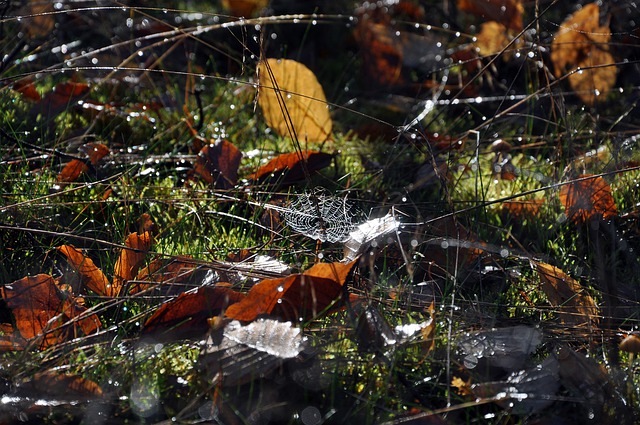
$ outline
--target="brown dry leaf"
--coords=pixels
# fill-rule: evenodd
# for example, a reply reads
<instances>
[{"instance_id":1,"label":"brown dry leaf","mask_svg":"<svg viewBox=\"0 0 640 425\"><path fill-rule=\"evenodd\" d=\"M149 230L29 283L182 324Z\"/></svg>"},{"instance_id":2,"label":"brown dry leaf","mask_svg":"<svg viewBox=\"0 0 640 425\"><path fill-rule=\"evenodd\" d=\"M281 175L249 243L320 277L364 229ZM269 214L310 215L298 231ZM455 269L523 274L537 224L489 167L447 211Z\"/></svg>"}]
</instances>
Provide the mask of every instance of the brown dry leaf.
<instances>
[{"instance_id":1,"label":"brown dry leaf","mask_svg":"<svg viewBox=\"0 0 640 425\"><path fill-rule=\"evenodd\" d=\"M373 78L375 83L385 86L390 86L403 84L402 72L403 58L402 43L399 37L397 37L394 29L387 24L374 22L370 19L363 17L359 22L354 35L358 44L362 46L363 64L367 76Z\"/></svg>"},{"instance_id":2,"label":"brown dry leaf","mask_svg":"<svg viewBox=\"0 0 640 425\"><path fill-rule=\"evenodd\" d=\"M222 6L231 14L235 16L248 18L254 16L268 5L268 0L222 0Z\"/></svg>"},{"instance_id":3,"label":"brown dry leaf","mask_svg":"<svg viewBox=\"0 0 640 425\"><path fill-rule=\"evenodd\" d=\"M60 182L72 182L77 180L82 173L88 171L87 165L82 161L75 159L73 159L66 165L56 179ZM89 161L92 165L96 165L102 158L110 153L109 149L105 144L91 142L82 146L79 150L87 155Z\"/></svg>"},{"instance_id":4,"label":"brown dry leaf","mask_svg":"<svg viewBox=\"0 0 640 425\"><path fill-rule=\"evenodd\" d=\"M69 264L80 276L84 285L97 294L103 296L107 295L110 287L110 282L104 274L94 263L90 258L86 256L78 249L70 245L64 245L57 248L57 250L65 256Z\"/></svg>"},{"instance_id":5,"label":"brown dry leaf","mask_svg":"<svg viewBox=\"0 0 640 425\"><path fill-rule=\"evenodd\" d=\"M114 273L113 284L109 287L106 295L114 297L119 295L126 281L134 278L137 274L138 270L147 254L153 242L153 237L149 231L142 234L135 232L128 236L125 242L127 248L123 248L114 268Z\"/></svg>"},{"instance_id":6,"label":"brown dry leaf","mask_svg":"<svg viewBox=\"0 0 640 425\"><path fill-rule=\"evenodd\" d=\"M486 21L496 21L509 29L519 32L523 30L523 19L524 7L521 0L458 0L457 5L459 10L465 11L484 19Z\"/></svg>"},{"instance_id":7,"label":"brown dry leaf","mask_svg":"<svg viewBox=\"0 0 640 425\"><path fill-rule=\"evenodd\" d=\"M261 180L271 178L278 180L282 178L279 182L281 184L288 184L305 179L305 168L310 174L328 166L334 157L334 155L317 151L306 150L301 153L287 153L279 155L271 160L266 164L260 167L257 172L250 175L248 179L255 180Z\"/></svg>"},{"instance_id":8,"label":"brown dry leaf","mask_svg":"<svg viewBox=\"0 0 640 425\"><path fill-rule=\"evenodd\" d=\"M76 318L86 313L86 309L78 305L71 299L65 299L52 277L46 274L26 277L6 285L1 289L2 297L12 312L15 320L16 328L20 333L21 337L26 339L41 338L38 342L40 349L55 345L60 342L77 336L75 332L71 333L69 328L64 329L60 328L67 320ZM101 324L95 313L76 321L78 325L84 334L93 333Z\"/></svg>"},{"instance_id":9,"label":"brown dry leaf","mask_svg":"<svg viewBox=\"0 0 640 425\"><path fill-rule=\"evenodd\" d=\"M220 140L203 147L198 154L194 167L195 172L206 182L219 189L230 189L236 185L238 177L238 170L242 157L242 153L231 143L225 140Z\"/></svg>"},{"instance_id":10,"label":"brown dry leaf","mask_svg":"<svg viewBox=\"0 0 640 425\"><path fill-rule=\"evenodd\" d=\"M598 315L598 308L594 300L582 286L574 279L569 276L560 269L547 263L532 261L532 264L537 272L542 284L542 289L552 306L558 309L558 317L563 324L571 325L575 326L589 324L596 326L599 320Z\"/></svg>"},{"instance_id":11,"label":"brown dry leaf","mask_svg":"<svg viewBox=\"0 0 640 425\"><path fill-rule=\"evenodd\" d=\"M592 105L599 96L605 97L614 85L616 80L617 70L614 59L609 50L609 44L611 37L611 31L608 25L600 26L600 11L597 3L592 3L585 6L564 21L553 39L551 47L551 59L555 68L555 76L559 78L566 73L581 69L577 72L573 72L569 77L570 85L585 104Z\"/></svg>"},{"instance_id":12,"label":"brown dry leaf","mask_svg":"<svg viewBox=\"0 0 640 425\"><path fill-rule=\"evenodd\" d=\"M260 85L258 102L268 125L281 136L294 138L301 143L310 142L323 142L330 138L332 129L332 122L323 89L313 72L301 63L286 59L279 60L273 59L267 59L259 63L258 70Z\"/></svg>"},{"instance_id":13,"label":"brown dry leaf","mask_svg":"<svg viewBox=\"0 0 640 425\"><path fill-rule=\"evenodd\" d=\"M579 180L571 182L561 187L559 194L560 200L564 207L566 216L577 223L600 217L606 219L613 217L617 215L617 208L612 193L611 188L603 178L599 176L593 176L589 174L585 174L578 177Z\"/></svg>"},{"instance_id":14,"label":"brown dry leaf","mask_svg":"<svg viewBox=\"0 0 640 425\"><path fill-rule=\"evenodd\" d=\"M433 300L427 309L429 314L430 318L429 324L425 327L421 329L422 345L423 349L422 350L424 355L428 355L435 348L436 336L436 319L435 314L436 310L434 301Z\"/></svg>"},{"instance_id":15,"label":"brown dry leaf","mask_svg":"<svg viewBox=\"0 0 640 425\"><path fill-rule=\"evenodd\" d=\"M355 264L355 260L347 264L341 263L319 263L303 273L288 276L284 278L263 280L252 287L245 298L239 302L230 306L226 312L226 317L241 321L251 321L262 315L270 315L297 323L301 320L306 321L315 318L326 309L342 294L343 286L347 276Z\"/></svg>"},{"instance_id":16,"label":"brown dry leaf","mask_svg":"<svg viewBox=\"0 0 640 425\"><path fill-rule=\"evenodd\" d=\"M219 315L229 306L245 298L244 294L223 286L203 286L194 291L182 293L178 297L163 304L144 324L143 334L156 334L164 339L185 338L206 332L209 327L208 319Z\"/></svg>"},{"instance_id":17,"label":"brown dry leaf","mask_svg":"<svg viewBox=\"0 0 640 425\"><path fill-rule=\"evenodd\" d=\"M41 97L36 88L35 84L35 80L33 77L29 76L20 79L14 82L11 87L14 90L22 94L23 98L33 101L40 101Z\"/></svg>"}]
</instances>

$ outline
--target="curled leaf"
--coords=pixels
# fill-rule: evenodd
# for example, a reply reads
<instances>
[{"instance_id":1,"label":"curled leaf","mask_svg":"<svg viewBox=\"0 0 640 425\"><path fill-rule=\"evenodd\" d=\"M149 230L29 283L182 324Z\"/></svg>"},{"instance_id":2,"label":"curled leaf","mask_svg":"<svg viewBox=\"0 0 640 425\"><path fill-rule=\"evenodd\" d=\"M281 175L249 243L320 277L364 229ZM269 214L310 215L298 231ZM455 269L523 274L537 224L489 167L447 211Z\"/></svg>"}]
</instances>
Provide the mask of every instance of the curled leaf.
<instances>
[{"instance_id":1,"label":"curled leaf","mask_svg":"<svg viewBox=\"0 0 640 425\"><path fill-rule=\"evenodd\" d=\"M198 154L194 167L195 171L202 179L216 188L223 189L229 189L236 185L238 177L238 169L243 154L231 143L225 140L220 140L203 147Z\"/></svg>"},{"instance_id":2,"label":"curled leaf","mask_svg":"<svg viewBox=\"0 0 640 425\"><path fill-rule=\"evenodd\" d=\"M69 264L80 276L83 284L98 295L105 296L109 290L110 282L104 274L94 263L90 258L86 256L78 249L70 245L62 245L56 249L65 256Z\"/></svg>"},{"instance_id":3,"label":"curled leaf","mask_svg":"<svg viewBox=\"0 0 640 425\"><path fill-rule=\"evenodd\" d=\"M286 153L277 156L264 165L259 168L257 172L250 175L248 179L255 180L265 180L270 179L279 180L279 184L288 184L302 180L306 177L306 172L312 174L319 170L328 166L334 158L334 155L317 151L307 150L300 153Z\"/></svg>"},{"instance_id":4,"label":"curled leaf","mask_svg":"<svg viewBox=\"0 0 640 425\"><path fill-rule=\"evenodd\" d=\"M153 238L150 232L145 232L141 234L134 232L128 236L125 242L126 248L123 248L115 265L114 270L113 284L107 288L106 295L114 297L119 295L126 281L133 279L136 275L153 242Z\"/></svg>"}]
</instances>

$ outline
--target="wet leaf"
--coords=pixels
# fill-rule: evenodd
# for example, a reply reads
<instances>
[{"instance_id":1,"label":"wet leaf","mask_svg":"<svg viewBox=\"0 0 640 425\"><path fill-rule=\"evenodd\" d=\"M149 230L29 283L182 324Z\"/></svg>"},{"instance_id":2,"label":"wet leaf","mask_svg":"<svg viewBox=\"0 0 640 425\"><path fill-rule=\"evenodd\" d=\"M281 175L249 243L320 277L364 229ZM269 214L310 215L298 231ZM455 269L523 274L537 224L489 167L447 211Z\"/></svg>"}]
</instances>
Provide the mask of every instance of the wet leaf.
<instances>
[{"instance_id":1,"label":"wet leaf","mask_svg":"<svg viewBox=\"0 0 640 425\"><path fill-rule=\"evenodd\" d=\"M558 317L562 323L578 326L581 325L597 325L599 320L598 316L598 308L593 299L583 287L577 281L566 274L560 269L547 263L532 261L532 264L537 272L541 282L543 291L546 295L551 305L558 310Z\"/></svg>"},{"instance_id":2,"label":"wet leaf","mask_svg":"<svg viewBox=\"0 0 640 425\"><path fill-rule=\"evenodd\" d=\"M485 361L488 365L500 368L506 371L514 371L522 368L526 363L531 355L542 341L542 333L539 329L521 325L517 326L470 332L461 337L458 343L459 348L464 357L464 364L467 369L475 369L480 361Z\"/></svg>"},{"instance_id":3,"label":"wet leaf","mask_svg":"<svg viewBox=\"0 0 640 425\"><path fill-rule=\"evenodd\" d=\"M229 307L226 312L226 316L232 319L243 321L251 321L262 315L269 315L298 323L301 319L305 321L315 318L339 298L342 293L345 280L355 263L354 261L347 264L337 263L318 263L302 274L295 274L284 278L263 280L252 287L244 300Z\"/></svg>"},{"instance_id":4,"label":"wet leaf","mask_svg":"<svg viewBox=\"0 0 640 425\"><path fill-rule=\"evenodd\" d=\"M71 182L76 181L81 174L88 171L87 165L82 161L73 158L62 170L57 177L58 182ZM90 142L82 146L79 150L87 155L89 161L92 165L96 165L102 158L110 153L109 148L103 144Z\"/></svg>"},{"instance_id":5,"label":"wet leaf","mask_svg":"<svg viewBox=\"0 0 640 425\"><path fill-rule=\"evenodd\" d=\"M73 319L85 314L86 309L78 305L72 300L65 299L51 276L44 274L26 277L2 287L2 296L11 310L15 319L16 327L22 337L28 339L40 337L39 346L43 348L54 345L76 335L70 335L67 329L60 329L66 319ZM78 321L80 328L88 334L94 332L100 325L98 318L93 314Z\"/></svg>"},{"instance_id":6,"label":"wet leaf","mask_svg":"<svg viewBox=\"0 0 640 425\"><path fill-rule=\"evenodd\" d=\"M590 3L565 20L553 39L551 47L551 59L554 65L556 78L581 68L569 76L570 85L585 104L593 105L598 98L604 99L615 84L617 72L614 59L609 50L609 43L611 39L611 31L608 24L600 26L600 10L597 3Z\"/></svg>"},{"instance_id":7,"label":"wet leaf","mask_svg":"<svg viewBox=\"0 0 640 425\"><path fill-rule=\"evenodd\" d=\"M343 261L347 262L354 260L366 250L370 246L372 242L378 239L387 237L387 236L396 232L400 223L391 212L383 217L369 220L357 226L354 230L349 233L349 237L344 244L344 257Z\"/></svg>"},{"instance_id":8,"label":"wet leaf","mask_svg":"<svg viewBox=\"0 0 640 425\"><path fill-rule=\"evenodd\" d=\"M457 5L459 10L466 11L487 21L495 21L514 31L519 32L523 29L523 18L524 8L521 0L458 0Z\"/></svg>"},{"instance_id":9,"label":"wet leaf","mask_svg":"<svg viewBox=\"0 0 640 425\"><path fill-rule=\"evenodd\" d=\"M283 185L288 184L305 179L305 166L308 173L312 174L329 165L333 159L334 155L312 150L307 150L300 153L287 153L279 155L271 160L265 165L260 167L256 173L250 175L248 179L255 180L261 180L270 179L277 180Z\"/></svg>"},{"instance_id":10,"label":"wet leaf","mask_svg":"<svg viewBox=\"0 0 640 425\"><path fill-rule=\"evenodd\" d=\"M292 60L268 59L259 63L258 69L260 85L258 102L268 125L281 136L293 138L301 143L310 142L323 142L331 137L332 123L324 91L312 71L302 64Z\"/></svg>"},{"instance_id":11,"label":"wet leaf","mask_svg":"<svg viewBox=\"0 0 640 425\"><path fill-rule=\"evenodd\" d=\"M119 295L126 281L134 278L137 274L138 270L145 258L153 242L153 236L148 232L141 234L134 232L127 237L125 244L127 248L123 248L117 261L114 267L114 275L112 287L107 288L106 295L114 297Z\"/></svg>"},{"instance_id":12,"label":"wet leaf","mask_svg":"<svg viewBox=\"0 0 640 425\"><path fill-rule=\"evenodd\" d=\"M574 181L562 186L559 193L560 200L565 208L565 213L567 217L577 223L586 221L598 217L606 219L613 217L617 215L617 210L610 186L607 183L602 177L594 176L592 179L590 174L585 174L578 177L578 181Z\"/></svg>"},{"instance_id":13,"label":"wet leaf","mask_svg":"<svg viewBox=\"0 0 640 425\"><path fill-rule=\"evenodd\" d=\"M620 342L619 346L620 350L632 353L640 353L640 337L636 334L629 334Z\"/></svg>"},{"instance_id":14,"label":"wet leaf","mask_svg":"<svg viewBox=\"0 0 640 425\"><path fill-rule=\"evenodd\" d=\"M242 156L242 153L231 143L225 140L219 140L214 143L204 146L198 154L194 168L196 173L206 182L213 185L216 189L230 189L236 185L238 177L238 170Z\"/></svg>"},{"instance_id":15,"label":"wet leaf","mask_svg":"<svg viewBox=\"0 0 640 425\"><path fill-rule=\"evenodd\" d=\"M221 379L223 386L235 385L265 376L278 367L286 360L294 358L302 352L305 340L302 335L299 327L295 327L289 322L281 322L270 319L260 319L243 326L240 322L234 320L227 324L222 332L214 330L204 343L200 361L204 364L211 377L215 379Z\"/></svg>"},{"instance_id":16,"label":"wet leaf","mask_svg":"<svg viewBox=\"0 0 640 425\"><path fill-rule=\"evenodd\" d=\"M90 258L86 256L78 249L70 245L64 245L57 248L57 250L65 256L69 264L80 276L84 285L97 294L103 296L107 295L110 286L110 282L104 274L94 263Z\"/></svg>"},{"instance_id":17,"label":"wet leaf","mask_svg":"<svg viewBox=\"0 0 640 425\"><path fill-rule=\"evenodd\" d=\"M227 307L243 299L245 295L229 288L221 286L204 286L192 291L182 293L176 298L165 303L144 323L143 334L157 334L164 338L185 338L200 335L205 332L209 326L207 320L212 317L220 315Z\"/></svg>"}]
</instances>

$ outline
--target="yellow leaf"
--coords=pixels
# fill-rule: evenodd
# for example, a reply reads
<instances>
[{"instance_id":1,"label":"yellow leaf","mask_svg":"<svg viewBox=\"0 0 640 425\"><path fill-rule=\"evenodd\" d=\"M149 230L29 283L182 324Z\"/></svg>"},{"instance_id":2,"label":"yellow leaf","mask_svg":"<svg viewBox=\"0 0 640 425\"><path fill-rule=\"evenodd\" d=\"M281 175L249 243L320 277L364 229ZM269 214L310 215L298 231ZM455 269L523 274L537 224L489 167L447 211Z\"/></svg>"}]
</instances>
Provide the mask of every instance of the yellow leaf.
<instances>
[{"instance_id":1,"label":"yellow leaf","mask_svg":"<svg viewBox=\"0 0 640 425\"><path fill-rule=\"evenodd\" d=\"M332 130L332 122L323 90L312 71L302 64L292 60L284 60L268 59L259 64L258 68L260 87L258 102L268 125L281 136L296 138L300 142L323 142L329 138Z\"/></svg>"},{"instance_id":2,"label":"yellow leaf","mask_svg":"<svg viewBox=\"0 0 640 425\"><path fill-rule=\"evenodd\" d=\"M608 25L600 26L600 15L597 3L592 3L585 6L564 21L553 39L551 47L551 59L554 65L556 77L560 77L565 73L574 71L580 68L581 72L575 72L569 76L569 83L584 103L592 106L598 96L606 97L615 83L617 71L613 57L609 51L609 44L611 37L611 32Z\"/></svg>"},{"instance_id":3,"label":"yellow leaf","mask_svg":"<svg viewBox=\"0 0 640 425\"><path fill-rule=\"evenodd\" d=\"M532 263L539 276L542 285L542 289L552 306L558 309L558 317L563 324L577 325L590 324L597 325L598 319L598 309L593 299L576 280L569 276L560 269L547 263L532 261Z\"/></svg>"}]
</instances>

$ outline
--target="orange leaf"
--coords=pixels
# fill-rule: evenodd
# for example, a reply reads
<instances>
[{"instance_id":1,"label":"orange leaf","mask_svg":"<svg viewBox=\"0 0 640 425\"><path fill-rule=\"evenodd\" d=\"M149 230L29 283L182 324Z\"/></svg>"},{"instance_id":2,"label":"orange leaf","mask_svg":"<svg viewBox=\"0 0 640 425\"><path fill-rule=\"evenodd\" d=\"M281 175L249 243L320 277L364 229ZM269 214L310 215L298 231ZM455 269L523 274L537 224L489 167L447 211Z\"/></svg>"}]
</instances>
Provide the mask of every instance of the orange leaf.
<instances>
[{"instance_id":1,"label":"orange leaf","mask_svg":"<svg viewBox=\"0 0 640 425\"><path fill-rule=\"evenodd\" d=\"M114 268L113 286L109 287L106 295L114 297L119 295L126 281L134 278L153 242L153 238L149 231L139 235L136 231L127 237L125 244L127 248L123 248Z\"/></svg>"},{"instance_id":2,"label":"orange leaf","mask_svg":"<svg viewBox=\"0 0 640 425\"><path fill-rule=\"evenodd\" d=\"M258 68L260 87L258 102L267 123L280 136L294 138L301 143L310 142L324 142L330 138L332 129L332 123L325 95L322 87L313 73L304 65L293 60L286 60L267 59L259 63Z\"/></svg>"},{"instance_id":3,"label":"orange leaf","mask_svg":"<svg viewBox=\"0 0 640 425\"><path fill-rule=\"evenodd\" d=\"M176 298L164 304L144 323L144 334L163 332L165 338L169 335L185 338L205 332L208 328L208 319L219 314L229 306L244 299L245 295L223 286L203 286L192 292L182 293Z\"/></svg>"},{"instance_id":4,"label":"orange leaf","mask_svg":"<svg viewBox=\"0 0 640 425\"><path fill-rule=\"evenodd\" d=\"M459 10L465 11L489 21L496 21L503 25L507 28L519 32L523 29L523 16L524 8L521 0L458 0L457 5Z\"/></svg>"},{"instance_id":5,"label":"orange leaf","mask_svg":"<svg viewBox=\"0 0 640 425\"><path fill-rule=\"evenodd\" d=\"M242 156L242 153L231 143L225 140L219 140L217 142L204 146L198 154L194 168L195 172L205 181L210 184L213 184L215 188L224 189L229 189L236 185L238 177L238 170Z\"/></svg>"},{"instance_id":6,"label":"orange leaf","mask_svg":"<svg viewBox=\"0 0 640 425\"><path fill-rule=\"evenodd\" d=\"M64 245L57 248L58 251L65 255L69 264L80 276L84 285L97 294L103 296L107 295L110 289L110 282L104 274L93 262L90 258L85 256L80 250L70 245Z\"/></svg>"},{"instance_id":7,"label":"orange leaf","mask_svg":"<svg viewBox=\"0 0 640 425\"><path fill-rule=\"evenodd\" d=\"M43 331L52 328L50 321L60 314L62 310L62 301L60 292L56 286L53 278L49 275L41 274L34 276L29 276L6 285L2 289L2 296L14 315L16 326L22 337L29 339L43 335ZM43 347L56 344L59 338L49 332L42 343Z\"/></svg>"},{"instance_id":8,"label":"orange leaf","mask_svg":"<svg viewBox=\"0 0 640 425\"><path fill-rule=\"evenodd\" d=\"M476 37L476 45L481 55L488 56L502 53L514 37L510 30L504 25L495 21L490 21L482 24L480 33ZM520 40L518 40L513 44L511 45L504 57L505 59L509 59L511 52L521 44Z\"/></svg>"},{"instance_id":9,"label":"orange leaf","mask_svg":"<svg viewBox=\"0 0 640 425\"><path fill-rule=\"evenodd\" d=\"M579 175L579 179L588 178L584 180L574 181L562 186L559 193L560 201L564 205L566 216L577 223L586 221L593 218L600 217L606 219L617 215L617 210L610 186L606 182L601 176L590 178L590 174Z\"/></svg>"},{"instance_id":10,"label":"orange leaf","mask_svg":"<svg viewBox=\"0 0 640 425\"><path fill-rule=\"evenodd\" d=\"M282 184L290 183L305 179L304 167L306 166L308 172L312 173L328 166L333 158L333 155L316 151L307 150L302 152L302 156L298 153L288 153L282 154L272 159L265 165L259 168L257 172L249 176L250 179L257 180L280 176L284 176Z\"/></svg>"},{"instance_id":11,"label":"orange leaf","mask_svg":"<svg viewBox=\"0 0 640 425\"><path fill-rule=\"evenodd\" d=\"M227 317L242 321L252 321L261 315L266 314L297 323L301 319L305 321L315 318L334 302L341 295L346 278L356 261L347 264L339 263L320 263L301 274L297 274L278 279L266 279L253 286L245 298L239 302L230 306L225 313Z\"/></svg>"},{"instance_id":12,"label":"orange leaf","mask_svg":"<svg viewBox=\"0 0 640 425\"><path fill-rule=\"evenodd\" d=\"M533 263L542 284L542 289L552 306L558 309L558 316L561 322L565 324L577 325L590 324L597 325L598 321L598 309L593 299L578 282L566 274L561 269L546 263L533 261Z\"/></svg>"},{"instance_id":13,"label":"orange leaf","mask_svg":"<svg viewBox=\"0 0 640 425\"><path fill-rule=\"evenodd\" d=\"M70 183L76 181L82 173L87 171L88 169L85 163L81 161L76 159L72 159L69 163L68 162L57 177L58 182Z\"/></svg>"},{"instance_id":14,"label":"orange leaf","mask_svg":"<svg viewBox=\"0 0 640 425\"><path fill-rule=\"evenodd\" d=\"M556 77L560 77L565 73L574 71L580 68L581 72L573 72L569 77L570 85L585 104L592 106L598 96L605 97L614 85L616 80L617 70L614 59L609 50L609 44L611 37L611 31L608 25L600 26L600 11L597 3L592 3L585 6L564 21L553 39L551 47L551 59L554 65Z\"/></svg>"},{"instance_id":15,"label":"orange leaf","mask_svg":"<svg viewBox=\"0 0 640 425\"><path fill-rule=\"evenodd\" d=\"M54 15L49 12L55 11L52 2L41 2L32 0L28 2L27 10L27 14L32 16L22 20L23 26L30 38L40 38L48 36L55 27L55 22Z\"/></svg>"},{"instance_id":16,"label":"orange leaf","mask_svg":"<svg viewBox=\"0 0 640 425\"><path fill-rule=\"evenodd\" d=\"M532 199L534 200L512 201L506 201L502 203L502 210L514 217L518 219L522 219L536 217L540 211L540 207L545 204L546 200L544 199Z\"/></svg>"}]
</instances>

